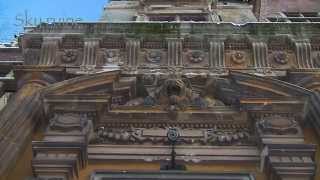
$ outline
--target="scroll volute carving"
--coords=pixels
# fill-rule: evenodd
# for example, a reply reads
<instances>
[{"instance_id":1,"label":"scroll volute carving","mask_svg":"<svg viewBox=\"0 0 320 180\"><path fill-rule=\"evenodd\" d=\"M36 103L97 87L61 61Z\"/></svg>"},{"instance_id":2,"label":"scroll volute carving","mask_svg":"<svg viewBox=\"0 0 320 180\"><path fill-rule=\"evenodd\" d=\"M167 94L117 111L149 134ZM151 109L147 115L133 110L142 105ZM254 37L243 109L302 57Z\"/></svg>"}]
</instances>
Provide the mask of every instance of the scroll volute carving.
<instances>
[{"instance_id":1,"label":"scroll volute carving","mask_svg":"<svg viewBox=\"0 0 320 180\"><path fill-rule=\"evenodd\" d=\"M49 120L50 124L49 123L50 130L55 131L67 132L70 131L82 131L87 127L89 120L88 116L86 114L72 113L62 112L64 113L55 113L53 117Z\"/></svg>"},{"instance_id":2,"label":"scroll volute carving","mask_svg":"<svg viewBox=\"0 0 320 180\"><path fill-rule=\"evenodd\" d=\"M299 131L298 127L299 127L298 123L294 118L286 117L278 115L275 115L271 116L262 118L258 123L257 121L257 127L259 130L261 134L266 135L290 135L290 134L294 135L298 133Z\"/></svg>"}]
</instances>

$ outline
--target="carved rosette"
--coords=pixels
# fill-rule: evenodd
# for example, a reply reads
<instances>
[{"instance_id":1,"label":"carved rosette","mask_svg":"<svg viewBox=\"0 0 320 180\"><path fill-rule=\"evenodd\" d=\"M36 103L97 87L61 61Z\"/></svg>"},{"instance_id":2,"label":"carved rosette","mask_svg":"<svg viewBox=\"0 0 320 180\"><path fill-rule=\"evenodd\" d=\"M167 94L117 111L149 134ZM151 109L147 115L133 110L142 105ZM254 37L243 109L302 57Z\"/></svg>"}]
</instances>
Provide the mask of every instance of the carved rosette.
<instances>
[{"instance_id":1,"label":"carved rosette","mask_svg":"<svg viewBox=\"0 0 320 180\"><path fill-rule=\"evenodd\" d=\"M204 54L200 51L193 51L188 53L188 58L191 63L199 63L203 61L204 59Z\"/></svg>"},{"instance_id":2,"label":"carved rosette","mask_svg":"<svg viewBox=\"0 0 320 180\"><path fill-rule=\"evenodd\" d=\"M287 54L286 53L281 51L278 51L273 53L273 58L274 62L278 64L283 65L287 64L288 62Z\"/></svg>"},{"instance_id":3,"label":"carved rosette","mask_svg":"<svg viewBox=\"0 0 320 180\"><path fill-rule=\"evenodd\" d=\"M78 51L73 49L66 49L65 51L64 49L61 59L63 63L65 63L69 64L70 63L74 63L77 59L78 55Z\"/></svg>"},{"instance_id":4,"label":"carved rosette","mask_svg":"<svg viewBox=\"0 0 320 180\"><path fill-rule=\"evenodd\" d=\"M147 52L145 56L145 58L146 62L151 63L160 63L162 58L162 52L157 50L152 50L148 52Z\"/></svg>"},{"instance_id":5,"label":"carved rosette","mask_svg":"<svg viewBox=\"0 0 320 180\"><path fill-rule=\"evenodd\" d=\"M231 56L231 59L233 63L241 65L242 64L245 62L244 55L242 52L238 51L234 52Z\"/></svg>"}]
</instances>

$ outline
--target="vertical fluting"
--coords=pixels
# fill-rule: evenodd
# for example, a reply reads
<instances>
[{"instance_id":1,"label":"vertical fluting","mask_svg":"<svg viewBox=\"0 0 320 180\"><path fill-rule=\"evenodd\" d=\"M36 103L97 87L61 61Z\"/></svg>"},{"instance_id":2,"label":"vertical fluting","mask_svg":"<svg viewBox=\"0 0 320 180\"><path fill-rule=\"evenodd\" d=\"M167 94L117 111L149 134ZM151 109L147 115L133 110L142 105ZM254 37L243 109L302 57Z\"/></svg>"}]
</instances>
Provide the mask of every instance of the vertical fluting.
<instances>
[{"instance_id":1,"label":"vertical fluting","mask_svg":"<svg viewBox=\"0 0 320 180\"><path fill-rule=\"evenodd\" d=\"M295 42L295 51L297 62L298 68L314 68L314 65L311 56L311 46L310 42L306 41L297 41L299 42Z\"/></svg>"},{"instance_id":2,"label":"vertical fluting","mask_svg":"<svg viewBox=\"0 0 320 180\"><path fill-rule=\"evenodd\" d=\"M225 66L224 49L224 41L220 40L210 40L209 45L209 65L211 68L214 67L223 67Z\"/></svg>"},{"instance_id":3,"label":"vertical fluting","mask_svg":"<svg viewBox=\"0 0 320 180\"><path fill-rule=\"evenodd\" d=\"M96 65L97 59L97 55L99 47L99 40L97 39L85 39L84 46L84 53L83 57L82 66L89 66Z\"/></svg>"},{"instance_id":4,"label":"vertical fluting","mask_svg":"<svg viewBox=\"0 0 320 180\"><path fill-rule=\"evenodd\" d=\"M268 58L267 59L268 48L266 43L258 41L259 42L252 42L253 61L253 66L256 67L269 67Z\"/></svg>"},{"instance_id":5,"label":"vertical fluting","mask_svg":"<svg viewBox=\"0 0 320 180\"><path fill-rule=\"evenodd\" d=\"M168 66L181 66L183 65L182 54L183 45L182 44L182 39L178 38L169 38L168 40L167 38L168 46Z\"/></svg>"},{"instance_id":6,"label":"vertical fluting","mask_svg":"<svg viewBox=\"0 0 320 180\"><path fill-rule=\"evenodd\" d=\"M50 38L44 38L44 40L41 47L40 58L39 65L54 65L56 60L57 51L59 47L58 48L60 38L52 37L48 37Z\"/></svg>"},{"instance_id":7,"label":"vertical fluting","mask_svg":"<svg viewBox=\"0 0 320 180\"><path fill-rule=\"evenodd\" d=\"M138 61L140 48L140 40L136 39L129 39L126 41L127 57L127 64L130 66L136 66L138 65Z\"/></svg>"}]
</instances>

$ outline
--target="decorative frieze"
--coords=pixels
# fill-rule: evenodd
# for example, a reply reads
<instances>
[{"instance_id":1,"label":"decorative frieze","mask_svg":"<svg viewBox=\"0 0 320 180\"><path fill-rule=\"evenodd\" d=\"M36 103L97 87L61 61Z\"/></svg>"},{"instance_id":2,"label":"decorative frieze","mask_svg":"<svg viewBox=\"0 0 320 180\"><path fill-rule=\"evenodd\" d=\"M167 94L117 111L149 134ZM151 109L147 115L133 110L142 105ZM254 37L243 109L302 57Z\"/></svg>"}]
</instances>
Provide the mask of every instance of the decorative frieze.
<instances>
[{"instance_id":1,"label":"decorative frieze","mask_svg":"<svg viewBox=\"0 0 320 180\"><path fill-rule=\"evenodd\" d=\"M154 128L142 128L120 129L116 129L101 127L96 130L96 138L90 143L107 144L145 144L149 143L156 144L168 144L167 131L168 128L160 128L162 127ZM204 145L231 145L238 144L247 145L251 143L248 140L250 136L248 129L240 129L234 128L221 130L215 129L203 129L199 128L187 129L183 129L179 128L180 138L178 144L182 144L197 145L199 144Z\"/></svg>"}]
</instances>

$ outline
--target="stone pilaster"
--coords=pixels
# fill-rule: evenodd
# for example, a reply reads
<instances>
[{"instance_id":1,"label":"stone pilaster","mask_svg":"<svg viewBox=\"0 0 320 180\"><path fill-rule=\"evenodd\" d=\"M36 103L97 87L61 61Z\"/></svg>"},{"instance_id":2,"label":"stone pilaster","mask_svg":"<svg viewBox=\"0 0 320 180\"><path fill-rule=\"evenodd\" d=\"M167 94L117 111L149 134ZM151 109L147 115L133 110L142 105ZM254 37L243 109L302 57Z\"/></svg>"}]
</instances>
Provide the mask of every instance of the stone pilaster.
<instances>
[{"instance_id":1,"label":"stone pilaster","mask_svg":"<svg viewBox=\"0 0 320 180\"><path fill-rule=\"evenodd\" d=\"M129 66L136 67L138 65L138 61L140 49L140 40L138 39L127 39L126 44L127 59L127 63Z\"/></svg>"},{"instance_id":2,"label":"stone pilaster","mask_svg":"<svg viewBox=\"0 0 320 180\"><path fill-rule=\"evenodd\" d=\"M100 39L94 38L87 38L85 39L84 40L84 53L83 57L82 66L95 66L97 62L97 56L100 45Z\"/></svg>"},{"instance_id":3,"label":"stone pilaster","mask_svg":"<svg viewBox=\"0 0 320 180\"><path fill-rule=\"evenodd\" d=\"M253 62L253 66L256 68L262 68L269 67L268 58L268 48L267 43L262 40L252 40L251 43L252 48L252 52L253 58L252 56Z\"/></svg>"},{"instance_id":4,"label":"stone pilaster","mask_svg":"<svg viewBox=\"0 0 320 180\"><path fill-rule=\"evenodd\" d=\"M214 68L225 67L225 55L224 50L225 46L224 43L224 39L220 38L215 38L213 39L209 39L209 66L210 68Z\"/></svg>"},{"instance_id":5,"label":"stone pilaster","mask_svg":"<svg viewBox=\"0 0 320 180\"><path fill-rule=\"evenodd\" d=\"M62 38L60 37L44 37L43 40L43 42L41 46L40 58L39 65L55 65L57 55L57 51L59 48L59 44Z\"/></svg>"},{"instance_id":6,"label":"stone pilaster","mask_svg":"<svg viewBox=\"0 0 320 180\"><path fill-rule=\"evenodd\" d=\"M181 38L167 38L168 46L168 66L181 66L183 65L182 58L182 51L183 47L182 43L183 39Z\"/></svg>"},{"instance_id":7,"label":"stone pilaster","mask_svg":"<svg viewBox=\"0 0 320 180\"><path fill-rule=\"evenodd\" d=\"M296 63L298 68L304 68L302 69L309 68L314 68L314 64L311 55L311 44L309 40L308 39L304 39L302 40L293 40L294 44L296 59Z\"/></svg>"}]
</instances>

